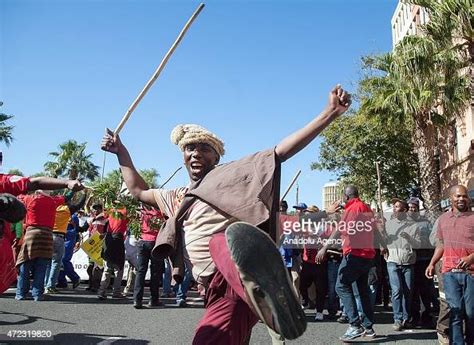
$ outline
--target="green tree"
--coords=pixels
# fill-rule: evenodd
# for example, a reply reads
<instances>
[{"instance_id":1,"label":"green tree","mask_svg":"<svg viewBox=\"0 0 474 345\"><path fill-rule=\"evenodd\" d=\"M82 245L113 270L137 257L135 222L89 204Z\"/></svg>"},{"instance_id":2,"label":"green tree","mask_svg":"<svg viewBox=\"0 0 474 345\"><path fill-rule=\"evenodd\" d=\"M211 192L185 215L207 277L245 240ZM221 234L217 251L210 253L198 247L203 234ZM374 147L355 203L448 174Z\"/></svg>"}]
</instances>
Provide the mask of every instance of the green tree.
<instances>
[{"instance_id":1,"label":"green tree","mask_svg":"<svg viewBox=\"0 0 474 345\"><path fill-rule=\"evenodd\" d=\"M12 175L20 176L24 176L23 172L22 172L18 169L10 169L7 173L7 174Z\"/></svg>"},{"instance_id":2,"label":"green tree","mask_svg":"<svg viewBox=\"0 0 474 345\"><path fill-rule=\"evenodd\" d=\"M73 140L69 140L59 145L59 151L55 152L50 152L49 155L55 158L53 161L49 161L44 164L45 171L51 176L56 177L66 177L70 179L82 179L93 180L99 176L99 167L91 162L92 154L85 154L86 142L80 144Z\"/></svg>"},{"instance_id":3,"label":"green tree","mask_svg":"<svg viewBox=\"0 0 474 345\"><path fill-rule=\"evenodd\" d=\"M106 211L116 217L121 217L121 213L117 212L118 209L126 208L127 212L127 217L129 228L134 235L139 238L141 233L140 218L141 203L127 192L119 169L110 172L101 180L96 180L91 183L91 202L98 202L103 204ZM144 179L150 188L157 188L157 184L156 180L159 175L155 169L145 169L139 171L140 174Z\"/></svg>"},{"instance_id":4,"label":"green tree","mask_svg":"<svg viewBox=\"0 0 474 345\"><path fill-rule=\"evenodd\" d=\"M6 122L7 121L13 118L13 115L10 115L0 112L0 142L2 142L9 146L13 140L12 132L14 127L12 126L7 125ZM0 107L3 106L3 102L0 101Z\"/></svg>"},{"instance_id":5,"label":"green tree","mask_svg":"<svg viewBox=\"0 0 474 345\"><path fill-rule=\"evenodd\" d=\"M150 188L158 188L157 178L160 176L156 170L157 169L150 168L152 169L144 169L139 171L140 174L143 178Z\"/></svg>"},{"instance_id":6,"label":"green tree","mask_svg":"<svg viewBox=\"0 0 474 345\"><path fill-rule=\"evenodd\" d=\"M382 197L387 201L396 196L401 197L407 196L409 188L416 184L417 168L416 157L412 149L411 132L406 126L389 126L375 118L368 118L362 113L351 113L333 122L321 135L324 139L320 147L320 154L319 161L312 164L312 169L329 170L337 173L342 183L357 185L363 199L367 201L376 201L377 181L375 162L379 161L381 172Z\"/></svg>"},{"instance_id":7,"label":"green tree","mask_svg":"<svg viewBox=\"0 0 474 345\"><path fill-rule=\"evenodd\" d=\"M429 17L428 23L422 28L427 38L433 42L441 50L445 49L457 51L461 57L466 57L469 66L471 106L474 106L474 2L470 0L405 0L405 2L422 6L427 10Z\"/></svg>"},{"instance_id":8,"label":"green tree","mask_svg":"<svg viewBox=\"0 0 474 345\"><path fill-rule=\"evenodd\" d=\"M451 50L439 50L433 42L424 37L414 36L407 36L395 47L394 52L378 56L367 57L363 59L366 76L360 83L361 97L361 112L369 117L374 116L388 125L400 126L405 124L412 129L413 144L419 164L419 180L425 202L425 206L428 210L435 211L440 210L439 201L441 197L438 169L437 154L437 126L447 124L449 120L461 115L469 99L468 78L461 72L465 65L458 53Z\"/></svg>"}]
</instances>

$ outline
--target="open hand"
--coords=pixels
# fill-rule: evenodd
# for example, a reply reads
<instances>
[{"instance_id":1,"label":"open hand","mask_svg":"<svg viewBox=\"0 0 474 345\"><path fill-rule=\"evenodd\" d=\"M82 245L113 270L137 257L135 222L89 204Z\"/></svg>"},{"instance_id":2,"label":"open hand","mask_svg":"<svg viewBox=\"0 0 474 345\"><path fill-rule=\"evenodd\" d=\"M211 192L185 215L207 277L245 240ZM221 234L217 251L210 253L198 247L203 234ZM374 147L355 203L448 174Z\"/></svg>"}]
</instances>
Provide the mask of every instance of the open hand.
<instances>
[{"instance_id":1,"label":"open hand","mask_svg":"<svg viewBox=\"0 0 474 345\"><path fill-rule=\"evenodd\" d=\"M464 269L466 270L467 269L471 266L470 265L474 263L474 255L470 255L468 256L462 257L459 261L457 268Z\"/></svg>"}]
</instances>

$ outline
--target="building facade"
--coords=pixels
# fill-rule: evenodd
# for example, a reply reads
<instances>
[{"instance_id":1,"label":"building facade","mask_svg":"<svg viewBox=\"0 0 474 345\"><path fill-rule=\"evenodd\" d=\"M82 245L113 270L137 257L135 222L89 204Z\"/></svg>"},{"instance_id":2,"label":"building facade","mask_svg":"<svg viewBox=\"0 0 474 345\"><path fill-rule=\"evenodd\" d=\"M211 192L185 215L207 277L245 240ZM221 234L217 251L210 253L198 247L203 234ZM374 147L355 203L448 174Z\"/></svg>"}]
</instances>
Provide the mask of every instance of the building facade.
<instances>
[{"instance_id":1,"label":"building facade","mask_svg":"<svg viewBox=\"0 0 474 345\"><path fill-rule=\"evenodd\" d=\"M399 2L393 16L391 21L392 31L392 36L393 48L404 37L408 35L415 35L420 34L420 25L426 24L429 19L428 14L424 8L417 5L406 4Z\"/></svg>"},{"instance_id":2,"label":"building facade","mask_svg":"<svg viewBox=\"0 0 474 345\"><path fill-rule=\"evenodd\" d=\"M449 187L457 184L466 185L472 197L474 193L474 112L472 106L468 106L464 113L458 118L453 120L446 126L438 129L438 144L439 172L442 197L441 206L445 207L449 205ZM407 35L416 35L421 34L420 26L424 24L430 19L424 8L418 6L399 2L391 20L393 47Z\"/></svg>"},{"instance_id":3,"label":"building facade","mask_svg":"<svg viewBox=\"0 0 474 345\"><path fill-rule=\"evenodd\" d=\"M332 204L338 200L340 200L342 195L339 187L337 182L333 181L330 181L323 186L322 193L322 209L326 209Z\"/></svg>"}]
</instances>

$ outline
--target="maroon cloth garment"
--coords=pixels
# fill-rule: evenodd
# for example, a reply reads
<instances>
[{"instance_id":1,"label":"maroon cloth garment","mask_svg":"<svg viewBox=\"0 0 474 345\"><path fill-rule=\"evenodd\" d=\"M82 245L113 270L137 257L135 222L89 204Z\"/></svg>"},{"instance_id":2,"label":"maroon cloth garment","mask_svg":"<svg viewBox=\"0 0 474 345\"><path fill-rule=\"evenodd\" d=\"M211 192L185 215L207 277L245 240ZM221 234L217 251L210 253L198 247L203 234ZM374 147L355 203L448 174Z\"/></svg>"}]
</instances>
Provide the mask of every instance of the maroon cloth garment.
<instances>
[{"instance_id":1,"label":"maroon cloth garment","mask_svg":"<svg viewBox=\"0 0 474 345\"><path fill-rule=\"evenodd\" d=\"M213 276L209 286L206 292L206 310L196 329L193 345L217 344L236 345L242 344L250 337L251 331L258 319L245 301L245 293L235 265L230 256L224 233L220 233L213 236L210 242L210 251L217 268L216 272Z\"/></svg>"},{"instance_id":2,"label":"maroon cloth garment","mask_svg":"<svg viewBox=\"0 0 474 345\"><path fill-rule=\"evenodd\" d=\"M216 344L221 344L238 345L242 344L250 337L251 331L258 319L246 302L245 293L234 262L232 261L228 247L226 242L224 233L218 233L213 236L209 243L211 255L216 265L217 269L206 292L206 311L199 323L196 330L193 345Z\"/></svg>"}]
</instances>

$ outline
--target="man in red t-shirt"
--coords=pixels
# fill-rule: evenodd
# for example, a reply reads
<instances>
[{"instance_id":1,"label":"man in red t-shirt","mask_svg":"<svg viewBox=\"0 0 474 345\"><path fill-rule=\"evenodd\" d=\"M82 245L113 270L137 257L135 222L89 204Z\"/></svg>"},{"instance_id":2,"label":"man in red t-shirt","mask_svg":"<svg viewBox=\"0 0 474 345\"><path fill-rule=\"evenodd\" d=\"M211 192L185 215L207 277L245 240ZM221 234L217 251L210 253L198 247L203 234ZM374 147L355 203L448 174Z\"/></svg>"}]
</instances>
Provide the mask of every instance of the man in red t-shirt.
<instances>
[{"instance_id":1,"label":"man in red t-shirt","mask_svg":"<svg viewBox=\"0 0 474 345\"><path fill-rule=\"evenodd\" d=\"M128 225L126 209L114 209L109 216L107 230L103 246L102 256L104 260L104 268L97 297L101 300L107 299L106 290L110 282L111 276L115 274L113 285L113 289L112 298L124 298L121 289L121 284L123 276L125 259L125 248L124 241Z\"/></svg>"},{"instance_id":2,"label":"man in red t-shirt","mask_svg":"<svg viewBox=\"0 0 474 345\"><path fill-rule=\"evenodd\" d=\"M0 174L0 193L9 193L15 196L39 189L50 190L55 190L64 188L68 188L74 191L83 189L82 184L76 180L63 180L55 178L45 177L33 177L31 178L6 174ZM13 283L16 278L15 262L12 247L12 241L15 237L11 236L10 224L1 220L6 218L0 215L0 222L2 222L6 236L0 239L0 270L0 293L2 293ZM23 206L15 206L11 204L9 205L15 208L15 213L26 211ZM11 208L7 213L12 214ZM13 243L14 247L17 244Z\"/></svg>"},{"instance_id":3,"label":"man in red t-shirt","mask_svg":"<svg viewBox=\"0 0 474 345\"><path fill-rule=\"evenodd\" d=\"M375 265L373 259L375 256L373 214L371 208L360 199L358 189L354 186L347 186L344 191L345 205L341 221L338 224L337 230L331 234L330 240L336 239L340 235L342 242L343 256L338 273L338 278L336 284L336 290L344 306L350 325L347 331L340 339L344 341L348 341L364 335L370 337L374 337L375 333L372 328L373 324L373 309L370 301L368 287L368 277L370 269ZM359 315L352 286L354 282L357 284L363 312L361 318ZM318 254L317 261L324 257L329 245L325 245Z\"/></svg>"},{"instance_id":4,"label":"man in red t-shirt","mask_svg":"<svg viewBox=\"0 0 474 345\"><path fill-rule=\"evenodd\" d=\"M452 209L439 217L434 227L438 240L436 250L426 271L426 277L433 278L434 268L437 262L442 258L442 276L447 303L450 308L450 343L457 344L474 344L474 214L471 209L467 188L461 185L455 185L450 190L450 198ZM466 327L463 333L463 320Z\"/></svg>"},{"instance_id":5,"label":"man in red t-shirt","mask_svg":"<svg viewBox=\"0 0 474 345\"><path fill-rule=\"evenodd\" d=\"M134 291L134 308L139 309L142 307L142 302L145 283L145 277L148 269L149 261L151 266L150 279L150 296L149 306L158 306L163 304L159 300L159 290L160 278L164 270L164 261L151 255L160 227L164 220L164 217L160 211L154 208L149 208L147 207L142 209L141 214L141 238L137 244L137 270Z\"/></svg>"},{"instance_id":6,"label":"man in red t-shirt","mask_svg":"<svg viewBox=\"0 0 474 345\"><path fill-rule=\"evenodd\" d=\"M36 300L41 300L44 292L45 278L48 266L51 265L51 259L53 256L53 242L52 229L54 225L55 216L57 207L65 203L65 196L52 196L40 191L38 191L31 195L22 195L18 198L25 204L27 211L25 222L25 227L26 231L21 248L19 252L16 264L19 270L16 295L16 300L24 300L29 290L29 280L30 272L33 271L32 297Z\"/></svg>"}]
</instances>

